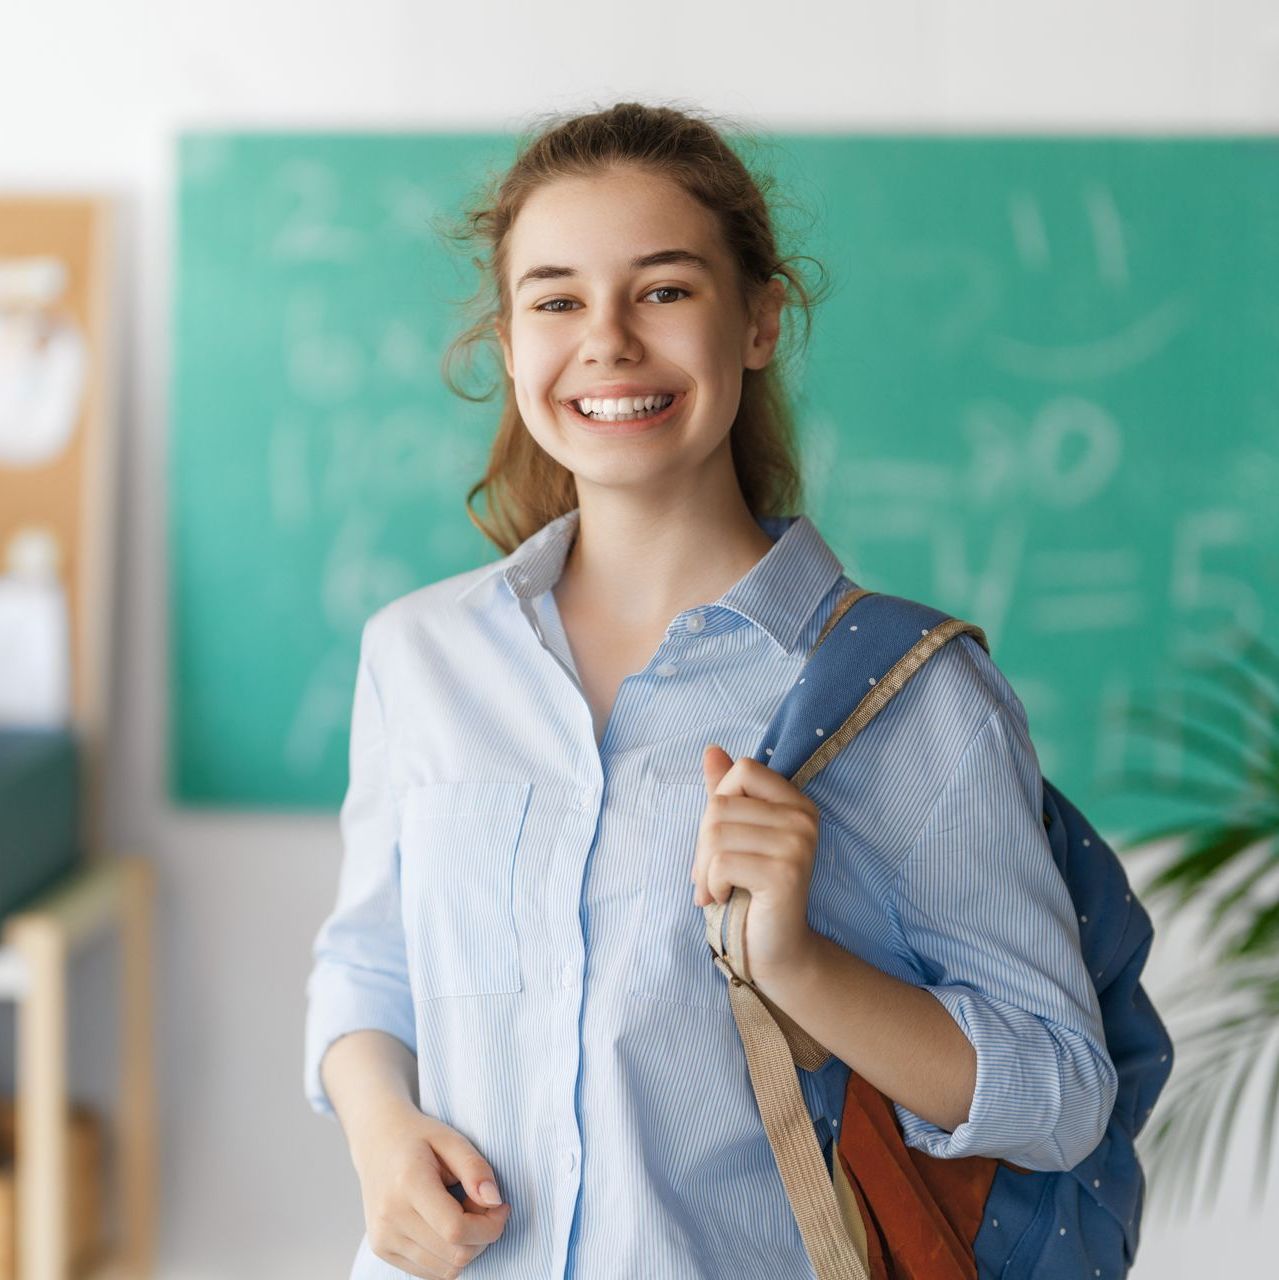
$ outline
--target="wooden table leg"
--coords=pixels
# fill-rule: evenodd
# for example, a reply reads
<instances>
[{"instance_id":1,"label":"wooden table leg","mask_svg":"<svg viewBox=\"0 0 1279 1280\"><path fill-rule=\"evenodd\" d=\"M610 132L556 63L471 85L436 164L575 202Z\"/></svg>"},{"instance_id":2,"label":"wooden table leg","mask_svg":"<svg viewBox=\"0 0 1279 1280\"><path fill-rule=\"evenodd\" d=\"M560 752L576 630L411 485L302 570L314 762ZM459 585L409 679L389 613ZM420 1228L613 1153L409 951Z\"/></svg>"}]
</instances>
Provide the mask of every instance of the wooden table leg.
<instances>
[{"instance_id":1,"label":"wooden table leg","mask_svg":"<svg viewBox=\"0 0 1279 1280\"><path fill-rule=\"evenodd\" d=\"M67 937L58 920L33 914L13 920L5 939L21 951L27 967L30 986L17 1011L17 1075L16 1192L18 1203L18 1274L25 1280L68 1280L69 1254L67 1094L66 1050L67 1046Z\"/></svg>"},{"instance_id":2,"label":"wooden table leg","mask_svg":"<svg viewBox=\"0 0 1279 1280\"><path fill-rule=\"evenodd\" d=\"M17 1010L17 1121L18 1273L22 1280L70 1280L68 1049L67 958L103 930L118 927L121 947L119 994L119 1074L116 1110L116 1146L121 1232L109 1269L93 1273L130 1280L145 1280L153 1273L156 1224L156 1188L153 1049L151 999L154 869L144 857L101 859L26 910L4 921L3 942L19 952L27 980Z\"/></svg>"},{"instance_id":3,"label":"wooden table leg","mask_svg":"<svg viewBox=\"0 0 1279 1280\"><path fill-rule=\"evenodd\" d=\"M117 1133L119 1165L118 1178L122 1223L121 1256L130 1274L140 1278L153 1274L156 1225L156 1191L152 1009L152 933L155 880L151 863L140 856L120 859L122 876L121 935L122 949L120 1071Z\"/></svg>"}]
</instances>

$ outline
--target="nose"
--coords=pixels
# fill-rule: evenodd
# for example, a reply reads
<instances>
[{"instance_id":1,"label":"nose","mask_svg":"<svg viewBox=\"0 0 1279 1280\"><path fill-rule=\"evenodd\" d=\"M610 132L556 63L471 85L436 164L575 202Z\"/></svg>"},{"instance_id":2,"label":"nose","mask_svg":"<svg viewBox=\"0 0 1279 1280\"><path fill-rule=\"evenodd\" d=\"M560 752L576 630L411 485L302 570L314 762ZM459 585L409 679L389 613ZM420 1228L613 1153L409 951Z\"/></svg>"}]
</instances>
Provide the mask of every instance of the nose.
<instances>
[{"instance_id":1,"label":"nose","mask_svg":"<svg viewBox=\"0 0 1279 1280\"><path fill-rule=\"evenodd\" d=\"M628 322L623 305L608 301L595 303L581 342L579 357L583 364L595 363L609 366L621 359L639 360L643 353L639 338Z\"/></svg>"}]
</instances>

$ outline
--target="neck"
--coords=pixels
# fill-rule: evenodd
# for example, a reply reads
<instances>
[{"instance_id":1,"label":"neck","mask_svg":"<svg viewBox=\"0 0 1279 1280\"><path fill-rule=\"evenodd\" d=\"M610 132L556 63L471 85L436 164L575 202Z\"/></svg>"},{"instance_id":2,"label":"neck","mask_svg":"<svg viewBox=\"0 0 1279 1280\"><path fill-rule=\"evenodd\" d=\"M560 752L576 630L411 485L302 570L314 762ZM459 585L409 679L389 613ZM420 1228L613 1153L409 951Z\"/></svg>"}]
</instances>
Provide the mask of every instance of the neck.
<instances>
[{"instance_id":1,"label":"neck","mask_svg":"<svg viewBox=\"0 0 1279 1280\"><path fill-rule=\"evenodd\" d=\"M685 609L717 599L752 568L771 548L774 542L751 515L733 475L731 484L710 493L635 496L608 490L579 489L579 526L555 592L558 605L600 612L616 624L644 631L660 628Z\"/></svg>"}]
</instances>

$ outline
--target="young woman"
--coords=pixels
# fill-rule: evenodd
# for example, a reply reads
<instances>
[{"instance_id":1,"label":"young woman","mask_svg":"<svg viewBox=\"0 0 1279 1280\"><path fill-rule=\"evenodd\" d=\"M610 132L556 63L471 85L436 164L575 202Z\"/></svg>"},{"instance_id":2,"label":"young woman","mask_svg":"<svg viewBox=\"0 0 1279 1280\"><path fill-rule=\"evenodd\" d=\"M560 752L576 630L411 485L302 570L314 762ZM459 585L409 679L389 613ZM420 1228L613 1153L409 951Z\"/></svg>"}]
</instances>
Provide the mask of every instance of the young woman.
<instances>
[{"instance_id":1,"label":"young woman","mask_svg":"<svg viewBox=\"0 0 1279 1280\"><path fill-rule=\"evenodd\" d=\"M748 949L758 988L836 1056L800 1082L820 1140L828 1153L850 1068L892 1098L909 1144L938 1156L997 1155L1029 1168L1069 1168L1101 1140L1116 1088L1072 908L1041 827L1041 779L1021 703L978 643L954 639L806 792L750 758L837 600L854 585L798 503L798 471L776 357L789 286L807 316L810 299L777 245L761 187L712 125L687 113L627 103L554 125L527 144L471 226L488 244L490 306L457 346L492 340L505 368L505 400L484 488L494 519L479 523L506 558L396 599L365 624L356 682L339 901L317 935L308 1004L306 1091L316 1111L339 1116L362 1187L366 1225L352 1280L391 1276L728 1278L812 1276L755 1102L724 982L706 948L703 904L749 888Z\"/></svg>"}]
</instances>

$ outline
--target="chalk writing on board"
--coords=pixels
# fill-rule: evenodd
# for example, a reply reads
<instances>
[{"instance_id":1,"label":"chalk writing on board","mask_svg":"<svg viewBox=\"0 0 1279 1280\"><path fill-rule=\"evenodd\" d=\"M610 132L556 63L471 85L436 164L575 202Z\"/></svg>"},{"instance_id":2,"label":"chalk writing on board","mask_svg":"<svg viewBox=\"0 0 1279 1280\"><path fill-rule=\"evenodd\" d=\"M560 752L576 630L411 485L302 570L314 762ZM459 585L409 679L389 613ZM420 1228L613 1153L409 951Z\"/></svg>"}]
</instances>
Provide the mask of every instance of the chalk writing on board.
<instances>
[{"instance_id":1,"label":"chalk writing on board","mask_svg":"<svg viewBox=\"0 0 1279 1280\"><path fill-rule=\"evenodd\" d=\"M1013 406L988 398L961 409L962 431L970 451L968 461L968 489L974 499L988 503L1030 496L1034 501L1063 509L1081 506L1093 500L1110 484L1121 462L1123 433L1112 415L1098 402L1079 396L1056 396L1043 401L1027 424Z\"/></svg>"},{"instance_id":2,"label":"chalk writing on board","mask_svg":"<svg viewBox=\"0 0 1279 1280\"><path fill-rule=\"evenodd\" d=\"M358 341L329 320L331 307L321 290L311 288L295 292L286 302L284 338L290 387L301 397L322 403L350 399L358 395L364 386L366 358Z\"/></svg>"},{"instance_id":3,"label":"chalk writing on board","mask_svg":"<svg viewBox=\"0 0 1279 1280\"><path fill-rule=\"evenodd\" d=\"M985 339L991 363L1010 373L1037 380L1065 382L1112 376L1152 360L1189 326L1194 311L1189 297L1172 296L1156 302L1115 332L1067 344L1044 344L996 332ZM1123 217L1113 191L1103 182L1091 180L1080 183L1079 200L1091 234L1092 264L1098 282L1113 293L1123 294L1132 285ZM1054 257L1042 198L1032 192L1021 188L1009 194L1009 220L1018 266L1033 274L1051 272Z\"/></svg>"},{"instance_id":4,"label":"chalk writing on board","mask_svg":"<svg viewBox=\"0 0 1279 1280\"><path fill-rule=\"evenodd\" d=\"M1106 284L1121 289L1129 284L1128 257L1124 224L1113 193L1105 183L1092 181L1081 184L1080 198L1091 230L1097 277ZM1009 218L1018 261L1028 271L1048 271L1052 265L1052 251L1042 199L1032 191L1017 189L1009 194Z\"/></svg>"},{"instance_id":5,"label":"chalk writing on board","mask_svg":"<svg viewBox=\"0 0 1279 1280\"><path fill-rule=\"evenodd\" d=\"M272 254L278 260L343 262L351 260L362 251L365 238L358 230L339 222L340 186L335 174L324 165L306 161L292 161L283 166L275 179L286 214L271 243Z\"/></svg>"},{"instance_id":6,"label":"chalk writing on board","mask_svg":"<svg viewBox=\"0 0 1279 1280\"><path fill-rule=\"evenodd\" d=\"M1173 525L1170 599L1183 624L1177 634L1174 650L1183 661L1205 650L1218 652L1231 634L1256 637L1262 634L1265 613L1256 586L1220 564L1210 564L1210 557L1235 549L1246 551L1254 542L1248 517L1238 509L1222 508L1182 511Z\"/></svg>"}]
</instances>

